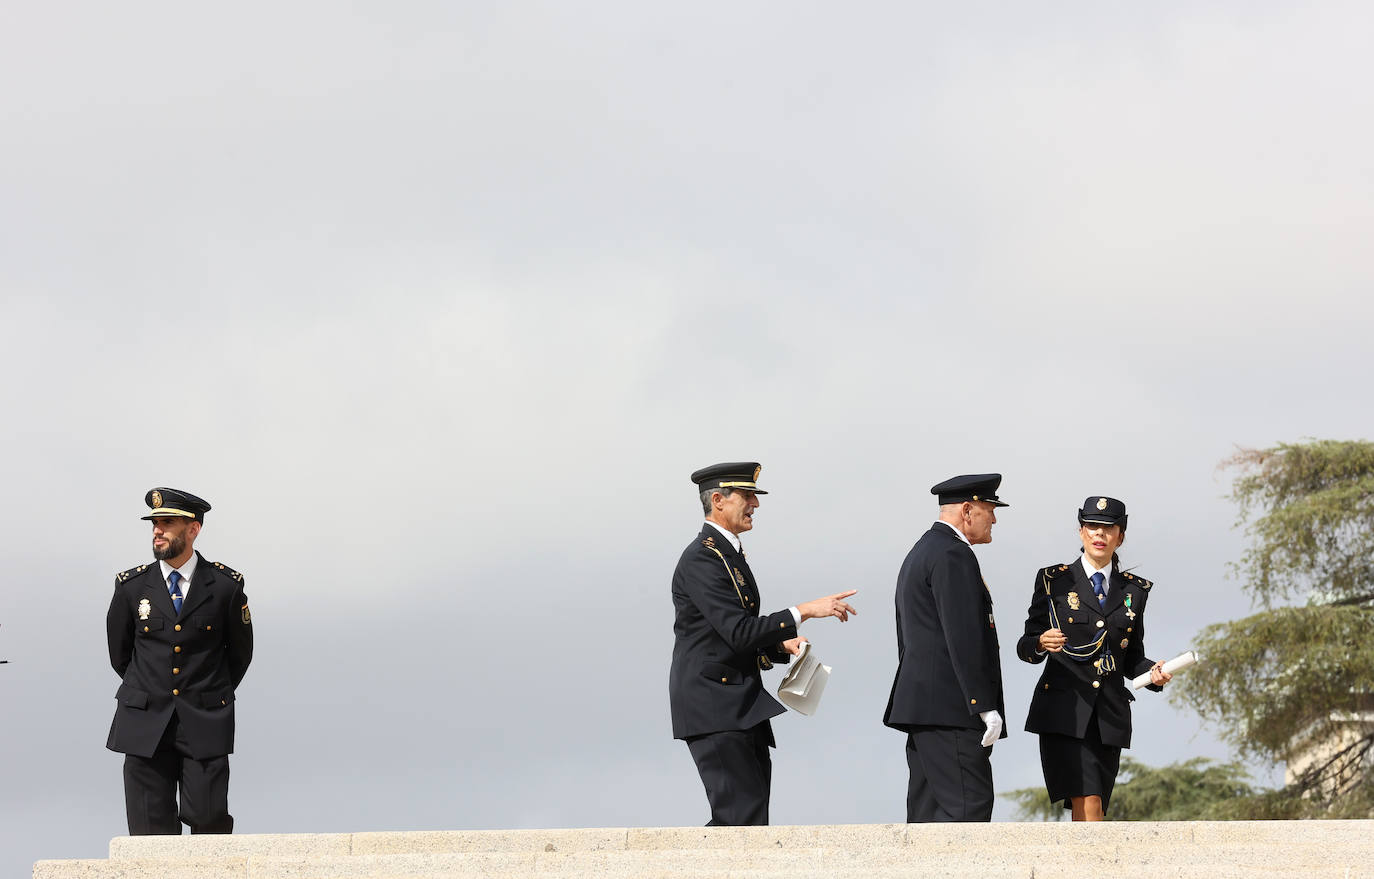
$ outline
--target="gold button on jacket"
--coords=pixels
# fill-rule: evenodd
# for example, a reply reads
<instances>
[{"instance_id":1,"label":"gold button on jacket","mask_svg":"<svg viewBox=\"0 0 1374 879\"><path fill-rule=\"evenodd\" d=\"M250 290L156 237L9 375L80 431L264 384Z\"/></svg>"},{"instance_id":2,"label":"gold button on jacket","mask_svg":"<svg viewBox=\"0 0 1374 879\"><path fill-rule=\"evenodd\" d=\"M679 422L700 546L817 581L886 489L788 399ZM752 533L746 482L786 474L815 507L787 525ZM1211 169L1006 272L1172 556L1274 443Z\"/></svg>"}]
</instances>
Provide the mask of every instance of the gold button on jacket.
<instances>
[{"instance_id":1,"label":"gold button on jacket","mask_svg":"<svg viewBox=\"0 0 1374 879\"><path fill-rule=\"evenodd\" d=\"M126 754L154 754L174 710L179 715L190 757L201 761L233 752L235 727L234 692L252 659L252 628L242 609L247 604L241 575L199 557L192 587L184 594L180 612L175 608L158 564L143 565L117 576L106 620L107 644L113 670L119 678L114 716L106 746Z\"/></svg>"},{"instance_id":2,"label":"gold button on jacket","mask_svg":"<svg viewBox=\"0 0 1374 879\"><path fill-rule=\"evenodd\" d=\"M1018 655L1030 663L1042 665L1040 680L1036 683L1026 717L1026 732L1082 740L1093 723L1103 746L1130 748L1132 731L1130 714L1134 697L1128 688L1129 680L1149 668L1152 661L1145 654L1143 618L1149 593L1146 580L1113 571L1105 602L1084 600L1092 595L1089 573L1079 559L1072 564L1041 568L1034 576L1024 631L1018 642ZM1068 641L1058 653L1037 653L1032 650L1046 630L1061 627ZM1059 765L1052 759L1054 766L1045 769L1047 778Z\"/></svg>"}]
</instances>

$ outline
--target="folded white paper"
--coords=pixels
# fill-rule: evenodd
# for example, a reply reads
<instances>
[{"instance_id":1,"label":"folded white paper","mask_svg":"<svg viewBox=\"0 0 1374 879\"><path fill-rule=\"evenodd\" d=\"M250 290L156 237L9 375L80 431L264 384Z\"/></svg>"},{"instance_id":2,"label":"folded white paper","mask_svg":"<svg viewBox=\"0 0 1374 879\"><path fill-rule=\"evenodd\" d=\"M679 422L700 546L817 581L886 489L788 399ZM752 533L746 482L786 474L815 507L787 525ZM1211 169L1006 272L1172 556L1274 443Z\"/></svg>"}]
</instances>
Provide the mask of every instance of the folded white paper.
<instances>
[{"instance_id":1,"label":"folded white paper","mask_svg":"<svg viewBox=\"0 0 1374 879\"><path fill-rule=\"evenodd\" d=\"M1178 656L1165 662L1162 667L1163 672L1171 674L1189 667L1199 661L1196 653L1192 651L1187 651ZM1151 684L1151 675L1148 671L1131 680L1132 688L1137 690Z\"/></svg>"},{"instance_id":2,"label":"folded white paper","mask_svg":"<svg viewBox=\"0 0 1374 879\"><path fill-rule=\"evenodd\" d=\"M811 651L809 642L801 642L799 654L793 657L791 667L779 686L778 693L779 700L790 709L805 715L812 715L818 706L832 668L820 663Z\"/></svg>"}]
</instances>

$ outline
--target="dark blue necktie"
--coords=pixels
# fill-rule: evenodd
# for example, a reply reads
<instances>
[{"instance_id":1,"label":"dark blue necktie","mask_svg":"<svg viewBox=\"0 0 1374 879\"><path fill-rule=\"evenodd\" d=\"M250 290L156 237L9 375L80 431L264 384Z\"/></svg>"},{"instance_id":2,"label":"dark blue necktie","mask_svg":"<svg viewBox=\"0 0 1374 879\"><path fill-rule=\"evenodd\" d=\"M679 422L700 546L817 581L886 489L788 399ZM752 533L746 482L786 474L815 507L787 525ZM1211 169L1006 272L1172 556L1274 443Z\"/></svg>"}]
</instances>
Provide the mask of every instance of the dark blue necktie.
<instances>
[{"instance_id":1,"label":"dark blue necktie","mask_svg":"<svg viewBox=\"0 0 1374 879\"><path fill-rule=\"evenodd\" d=\"M170 587L169 591L174 607L175 612L179 614L181 610L183 599L183 595L180 588L180 582L183 578L179 571L173 570L169 576Z\"/></svg>"},{"instance_id":2,"label":"dark blue necktie","mask_svg":"<svg viewBox=\"0 0 1374 879\"><path fill-rule=\"evenodd\" d=\"M1106 595L1104 587L1104 583L1105 577L1101 571L1092 574L1091 578L1093 585L1093 590L1097 597L1100 605L1105 605Z\"/></svg>"}]
</instances>

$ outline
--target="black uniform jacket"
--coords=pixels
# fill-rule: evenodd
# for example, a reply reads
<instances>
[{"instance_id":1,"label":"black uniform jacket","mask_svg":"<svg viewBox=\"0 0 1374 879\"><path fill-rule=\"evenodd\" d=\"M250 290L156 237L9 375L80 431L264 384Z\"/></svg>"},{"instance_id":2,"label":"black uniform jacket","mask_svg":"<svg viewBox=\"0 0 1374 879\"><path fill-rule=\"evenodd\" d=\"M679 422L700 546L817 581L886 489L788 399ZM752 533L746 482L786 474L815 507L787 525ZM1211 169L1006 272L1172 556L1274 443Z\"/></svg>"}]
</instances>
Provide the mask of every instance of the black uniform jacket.
<instances>
[{"instance_id":1,"label":"black uniform jacket","mask_svg":"<svg viewBox=\"0 0 1374 879\"><path fill-rule=\"evenodd\" d=\"M1135 699L1128 688L1128 680L1148 671L1154 662L1144 654L1144 613L1152 582L1128 573L1112 572L1106 605L1100 606L1081 561L1077 559L1070 563L1046 567L1038 571L1023 635L1018 641L1017 654L1025 662L1038 663L1048 660L1034 692L1025 727L1026 731L1083 738L1095 707L1103 744L1129 748L1132 730L1130 704ZM1040 634L1053 627L1050 611L1067 638L1066 649L1057 653L1037 653ZM1099 661L1115 669L1099 673Z\"/></svg>"},{"instance_id":2,"label":"black uniform jacket","mask_svg":"<svg viewBox=\"0 0 1374 879\"><path fill-rule=\"evenodd\" d=\"M744 556L709 523L682 553L672 579L675 639L669 678L670 703L674 738L682 738L714 732L748 729L786 710L763 687L760 668L791 659L780 643L798 636L796 621L788 608L760 618L760 593Z\"/></svg>"},{"instance_id":3,"label":"black uniform jacket","mask_svg":"<svg viewBox=\"0 0 1374 879\"><path fill-rule=\"evenodd\" d=\"M913 545L900 570L895 597L899 664L884 717L885 725L907 731L915 727L935 726L983 729L979 713L995 709L1005 717L999 649L990 593L984 583L974 551L948 525L938 522Z\"/></svg>"},{"instance_id":4,"label":"black uniform jacket","mask_svg":"<svg viewBox=\"0 0 1374 879\"><path fill-rule=\"evenodd\" d=\"M110 750L151 758L174 711L195 759L207 759L233 752L235 690L250 664L253 645L251 620L240 574L220 564L209 562L199 554L195 574L180 614L176 614L159 563L144 564L117 575L113 597L107 616L107 639L112 668L123 678L116 695L118 703L106 745Z\"/></svg>"}]
</instances>

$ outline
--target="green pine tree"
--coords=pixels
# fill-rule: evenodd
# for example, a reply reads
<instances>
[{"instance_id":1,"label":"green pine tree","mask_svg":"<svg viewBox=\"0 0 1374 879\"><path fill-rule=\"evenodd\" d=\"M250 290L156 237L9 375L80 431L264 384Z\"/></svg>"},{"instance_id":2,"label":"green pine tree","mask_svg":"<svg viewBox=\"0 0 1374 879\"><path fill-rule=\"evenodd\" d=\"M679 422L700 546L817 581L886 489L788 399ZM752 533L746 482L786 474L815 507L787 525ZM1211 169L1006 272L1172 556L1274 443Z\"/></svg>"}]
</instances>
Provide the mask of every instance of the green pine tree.
<instances>
[{"instance_id":1,"label":"green pine tree","mask_svg":"<svg viewBox=\"0 0 1374 879\"><path fill-rule=\"evenodd\" d=\"M1195 643L1205 661L1182 675L1169 690L1174 701L1194 708L1242 757L1288 765L1289 781L1281 790L1250 793L1225 803L1217 818L1374 817L1374 643L1374 442L1314 440L1261 450L1242 450L1222 465L1238 472L1231 495L1252 544L1233 569L1260 611L1243 619L1208 626Z\"/></svg>"}]
</instances>

